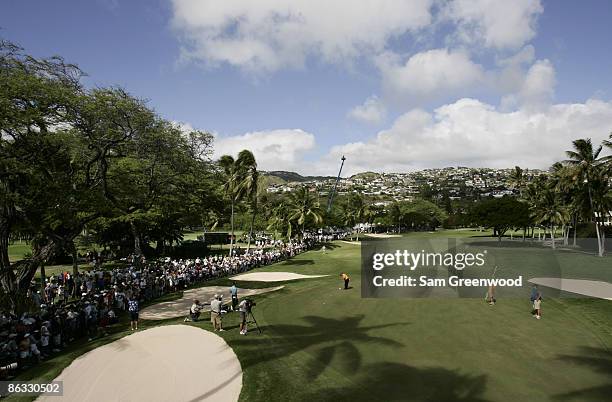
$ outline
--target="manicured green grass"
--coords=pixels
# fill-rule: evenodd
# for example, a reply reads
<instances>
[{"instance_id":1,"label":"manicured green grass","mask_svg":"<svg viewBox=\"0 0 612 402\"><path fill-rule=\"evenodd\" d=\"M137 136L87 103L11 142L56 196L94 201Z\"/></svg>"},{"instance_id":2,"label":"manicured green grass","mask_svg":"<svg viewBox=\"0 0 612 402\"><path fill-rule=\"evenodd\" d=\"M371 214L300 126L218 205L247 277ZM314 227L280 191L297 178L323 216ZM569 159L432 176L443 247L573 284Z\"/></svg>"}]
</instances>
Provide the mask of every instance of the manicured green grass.
<instances>
[{"instance_id":1,"label":"manicured green grass","mask_svg":"<svg viewBox=\"0 0 612 402\"><path fill-rule=\"evenodd\" d=\"M264 335L252 334L242 338L232 330L224 336L237 353L245 370L242 400L464 400L548 400L567 393L577 392L577 400L602 400L602 396L580 391L603 385L610 387L612 335L612 302L601 300L571 299L545 299L542 320L538 321L531 316L529 298L500 300L496 306L489 306L480 299L361 299L358 246L343 244L327 254L315 251L302 255L291 261L266 270L288 270L308 274L330 274L330 277L289 283L284 291L266 296L255 309L259 323L264 329ZM354 288L348 291L339 290L339 271L349 271ZM600 266L611 266L609 256Z\"/></svg>"},{"instance_id":2,"label":"manicured green grass","mask_svg":"<svg viewBox=\"0 0 612 402\"><path fill-rule=\"evenodd\" d=\"M283 290L256 297L255 316L264 333L260 335L252 328L247 336L240 336L237 331L238 317L231 312L223 321L227 331L221 334L238 355L244 372L241 401L362 401L426 400L431 401L545 401L564 398L579 401L597 401L609 398L612 382L612 302L606 300L544 298L543 319L538 321L531 317L528 294L523 298L500 298L495 306L489 306L480 299L362 299L360 292L360 246L337 242L327 247L327 253L316 250L301 255L289 261L260 269L263 271L287 271L308 274L329 274L323 278L286 282ZM593 275L606 280L612 267L612 257L600 258L575 252L559 251L568 274L577 277ZM51 379L74 358L104 340L94 344L84 344L36 369L28 378ZM504 251L505 265L519 264L529 253L537 262L539 254L548 255L549 249L525 248L517 245ZM339 272L349 272L353 288L347 291L340 290ZM211 329L210 323L205 321L193 324L204 329ZM181 323L181 319L163 321L158 324ZM128 333L123 330L106 340L114 339ZM232 281L225 279L215 283L227 285ZM241 283L242 287L265 283Z\"/></svg>"},{"instance_id":3,"label":"manicured green grass","mask_svg":"<svg viewBox=\"0 0 612 402\"><path fill-rule=\"evenodd\" d=\"M31 253L31 247L29 243L21 241L15 242L10 244L8 249L9 253L9 259L11 262L16 261L23 259L26 255Z\"/></svg>"}]
</instances>

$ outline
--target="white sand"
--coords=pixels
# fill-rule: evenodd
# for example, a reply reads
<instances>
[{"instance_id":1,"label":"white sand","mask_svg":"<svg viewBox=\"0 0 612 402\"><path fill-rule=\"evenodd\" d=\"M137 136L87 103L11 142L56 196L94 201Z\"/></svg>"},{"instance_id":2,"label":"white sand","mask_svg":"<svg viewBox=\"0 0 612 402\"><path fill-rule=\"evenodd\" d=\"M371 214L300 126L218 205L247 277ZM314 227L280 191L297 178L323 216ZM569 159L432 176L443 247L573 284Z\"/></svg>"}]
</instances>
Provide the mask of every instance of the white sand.
<instances>
[{"instance_id":1,"label":"white sand","mask_svg":"<svg viewBox=\"0 0 612 402\"><path fill-rule=\"evenodd\" d=\"M253 272L239 275L231 278L232 280L247 281L275 282L292 280L324 277L330 275L305 275L287 272Z\"/></svg>"},{"instance_id":2,"label":"white sand","mask_svg":"<svg viewBox=\"0 0 612 402\"><path fill-rule=\"evenodd\" d=\"M354 245L360 245L361 243L362 242L355 241L351 241L341 240L341 242Z\"/></svg>"},{"instance_id":3,"label":"white sand","mask_svg":"<svg viewBox=\"0 0 612 402\"><path fill-rule=\"evenodd\" d=\"M365 236L377 238L389 238L402 237L401 235L395 234L391 234L373 233L367 233L369 234L365 234Z\"/></svg>"},{"instance_id":4,"label":"white sand","mask_svg":"<svg viewBox=\"0 0 612 402\"><path fill-rule=\"evenodd\" d=\"M198 299L203 303L209 303L216 293L223 295L224 303L231 303L231 297L228 286L209 286L190 290L184 292L181 299L159 303L145 308L140 311L140 318L148 320L161 320L179 317L186 317L194 299ZM238 297L240 298L270 292L280 290L283 286L259 289L246 289L238 288ZM210 305L205 305L202 311L210 311Z\"/></svg>"},{"instance_id":5,"label":"white sand","mask_svg":"<svg viewBox=\"0 0 612 402\"><path fill-rule=\"evenodd\" d=\"M45 402L63 401L85 402L136 401L156 402L161 401L175 402L186 401L237 401L242 387L242 370L238 359L233 351L222 338L212 333L198 328L185 325L171 325L158 327L133 334L93 350L74 360L55 380L63 382L64 397L43 396L37 399Z\"/></svg>"},{"instance_id":6,"label":"white sand","mask_svg":"<svg viewBox=\"0 0 612 402\"><path fill-rule=\"evenodd\" d=\"M572 279L554 278L533 278L528 281L538 285L558 289L569 292L603 299L612 300L612 284L607 282L600 281Z\"/></svg>"}]
</instances>

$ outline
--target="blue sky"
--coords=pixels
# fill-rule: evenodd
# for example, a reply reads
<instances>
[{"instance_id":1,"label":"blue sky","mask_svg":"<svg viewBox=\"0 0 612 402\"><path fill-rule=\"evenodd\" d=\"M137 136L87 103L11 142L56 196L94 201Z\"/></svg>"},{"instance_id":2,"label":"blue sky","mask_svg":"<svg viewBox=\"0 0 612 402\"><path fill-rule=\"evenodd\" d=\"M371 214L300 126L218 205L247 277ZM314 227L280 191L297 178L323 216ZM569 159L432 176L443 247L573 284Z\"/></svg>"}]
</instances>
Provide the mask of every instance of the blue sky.
<instances>
[{"instance_id":1,"label":"blue sky","mask_svg":"<svg viewBox=\"0 0 612 402\"><path fill-rule=\"evenodd\" d=\"M263 169L292 169L303 173L334 174L340 154L347 154L347 171L400 171L449 165L545 167L559 159L575 137L588 136L599 142L612 131L612 48L611 2L603 0L571 1L518 0L513 2L489 0L382 0L366 2L303 0L285 2L278 0L220 0L42 1L21 0L3 3L0 14L1 37L18 43L35 56L61 55L88 73L87 86L121 85L138 97L146 98L163 117L217 134L217 154L253 148Z\"/></svg>"}]
</instances>

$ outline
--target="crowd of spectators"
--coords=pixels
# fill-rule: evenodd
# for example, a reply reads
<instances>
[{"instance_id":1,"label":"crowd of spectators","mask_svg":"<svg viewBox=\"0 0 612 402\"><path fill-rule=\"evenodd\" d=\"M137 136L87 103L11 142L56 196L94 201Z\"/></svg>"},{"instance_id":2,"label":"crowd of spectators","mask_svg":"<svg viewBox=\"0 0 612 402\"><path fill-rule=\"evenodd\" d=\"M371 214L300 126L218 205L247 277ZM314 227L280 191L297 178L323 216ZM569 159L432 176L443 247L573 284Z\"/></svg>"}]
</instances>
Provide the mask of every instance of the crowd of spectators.
<instances>
[{"instance_id":1,"label":"crowd of spectators","mask_svg":"<svg viewBox=\"0 0 612 402\"><path fill-rule=\"evenodd\" d=\"M302 241L261 243L247 252L243 251L227 255L218 255L192 259L177 259L165 258L149 261L142 256L130 256L124 266L102 271L96 263L93 270L82 272L75 276L67 271L48 278L42 291L34 282L28 293L34 311L17 316L8 312L0 312L0 378L5 377L15 368L23 368L35 364L61 350L68 344L78 339L86 337L90 340L107 333L105 328L118 322L118 316L128 309L128 300L136 299L140 302L149 302L166 294L182 290L208 280L235 274L290 258L312 247L317 239L316 234L306 236Z\"/></svg>"}]
</instances>

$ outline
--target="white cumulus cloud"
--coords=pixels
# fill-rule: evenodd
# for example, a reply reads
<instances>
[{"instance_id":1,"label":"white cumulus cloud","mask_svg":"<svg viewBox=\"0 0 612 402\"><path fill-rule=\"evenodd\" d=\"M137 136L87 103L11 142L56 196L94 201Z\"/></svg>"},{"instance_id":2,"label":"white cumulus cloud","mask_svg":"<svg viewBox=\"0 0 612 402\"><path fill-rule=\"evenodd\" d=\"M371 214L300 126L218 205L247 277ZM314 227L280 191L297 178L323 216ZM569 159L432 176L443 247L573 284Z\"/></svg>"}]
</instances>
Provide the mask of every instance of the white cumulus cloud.
<instances>
[{"instance_id":1,"label":"white cumulus cloud","mask_svg":"<svg viewBox=\"0 0 612 402\"><path fill-rule=\"evenodd\" d=\"M501 101L503 109L512 109L516 107L521 107L526 109L535 110L546 108L550 105L553 99L556 85L556 76L554 66L547 60L537 60L529 69L523 77L517 92L504 96Z\"/></svg>"},{"instance_id":2,"label":"white cumulus cloud","mask_svg":"<svg viewBox=\"0 0 612 402\"><path fill-rule=\"evenodd\" d=\"M430 11L433 0L365 0L361 1L347 0L294 0L290 1L276 0L173 0L173 27L183 38L183 57L204 61L208 63L224 63L252 71L274 71L287 67L302 67L309 56L318 57L327 62L346 62L361 56L375 55L384 49L389 39L397 37L407 32L414 32L429 25L432 17Z\"/></svg>"},{"instance_id":3,"label":"white cumulus cloud","mask_svg":"<svg viewBox=\"0 0 612 402\"><path fill-rule=\"evenodd\" d=\"M485 76L482 66L473 62L467 53L459 50L433 49L412 55L408 60L402 62L397 55L388 53L378 58L378 66L381 71L385 90L394 95L414 97L425 97L430 98L439 95L452 93L469 87L484 82Z\"/></svg>"},{"instance_id":4,"label":"white cumulus cloud","mask_svg":"<svg viewBox=\"0 0 612 402\"><path fill-rule=\"evenodd\" d=\"M474 43L497 49L516 48L521 47L535 36L537 19L544 10L540 0L453 0L443 5L442 17L455 23L456 28L453 34L455 40L465 43Z\"/></svg>"},{"instance_id":5,"label":"white cumulus cloud","mask_svg":"<svg viewBox=\"0 0 612 402\"><path fill-rule=\"evenodd\" d=\"M607 137L612 128L612 103L599 100L589 100L585 103L552 105L542 110L533 110L525 108L510 112L504 112L493 106L474 99L465 98L438 108L431 113L418 109L410 111L397 118L391 127L380 132L370 140L335 146L324 159L330 165L342 154L347 156L346 169L351 173L368 170L383 171L406 171L416 169L459 165L481 167L511 167L517 165L535 168L546 168L556 161L565 159L564 151L570 149L573 140L580 137L590 137L597 144Z\"/></svg>"},{"instance_id":6,"label":"white cumulus cloud","mask_svg":"<svg viewBox=\"0 0 612 402\"><path fill-rule=\"evenodd\" d=\"M358 121L373 124L381 123L385 119L386 115L386 108L384 104L377 96L373 95L367 99L362 105L359 105L350 110L348 114L349 117Z\"/></svg>"},{"instance_id":7,"label":"white cumulus cloud","mask_svg":"<svg viewBox=\"0 0 612 402\"><path fill-rule=\"evenodd\" d=\"M245 149L252 151L258 163L258 167L263 170L294 170L303 171L303 157L305 153L313 149L315 145L315 139L314 135L299 129L276 129L278 130L259 131L246 133L242 135L222 137L216 136L214 144L214 158L218 158L223 155L227 154L235 156L242 150Z\"/></svg>"}]
</instances>

